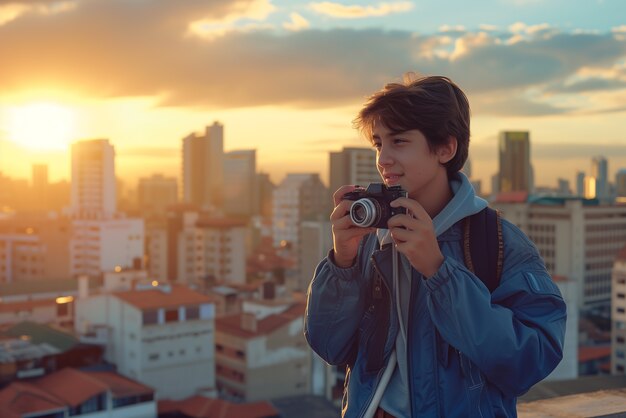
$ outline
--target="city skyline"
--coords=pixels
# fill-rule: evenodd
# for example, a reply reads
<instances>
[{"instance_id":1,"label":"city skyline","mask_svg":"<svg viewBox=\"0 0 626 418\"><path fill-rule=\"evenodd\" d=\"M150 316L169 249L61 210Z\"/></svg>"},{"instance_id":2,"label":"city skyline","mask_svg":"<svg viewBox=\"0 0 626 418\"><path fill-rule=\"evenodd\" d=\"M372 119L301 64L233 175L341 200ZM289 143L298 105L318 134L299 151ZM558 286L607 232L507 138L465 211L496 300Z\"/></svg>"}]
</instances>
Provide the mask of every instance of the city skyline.
<instances>
[{"instance_id":1,"label":"city skyline","mask_svg":"<svg viewBox=\"0 0 626 418\"><path fill-rule=\"evenodd\" d=\"M155 173L181 177L180 145L183 138L217 121L225 125L224 150L257 149L258 170L270 174L276 184L290 172L318 172L327 184L329 153L366 143L350 125L365 97L408 71L449 76L467 92L473 112L471 155L475 176L489 189L490 177L497 172L497 138L500 131L529 130L532 144L531 153L537 186L553 186L561 176L573 183L577 170L591 171L589 160L594 154L609 157L609 180L626 164L623 130L626 96L626 26L623 21L626 5L614 0L576 2L533 0L475 1L470 9L455 1L446 9L432 1L295 2L260 0L173 3L159 0L133 5L121 1L77 0L62 2L41 1L0 4L0 54L11 58L0 71L0 172L11 177L29 177L32 164L49 164L49 180L70 179L69 145L82 139L107 139L116 147L118 176L132 182ZM458 9L464 12L452 17L445 12Z\"/></svg>"}]
</instances>

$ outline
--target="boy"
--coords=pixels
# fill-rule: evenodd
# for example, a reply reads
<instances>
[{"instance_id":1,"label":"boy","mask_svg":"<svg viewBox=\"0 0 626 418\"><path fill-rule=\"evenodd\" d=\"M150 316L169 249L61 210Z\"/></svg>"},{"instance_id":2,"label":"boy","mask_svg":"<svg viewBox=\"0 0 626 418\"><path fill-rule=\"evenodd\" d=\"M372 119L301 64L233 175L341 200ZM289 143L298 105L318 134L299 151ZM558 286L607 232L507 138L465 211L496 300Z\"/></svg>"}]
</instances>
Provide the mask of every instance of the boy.
<instances>
[{"instance_id":1,"label":"boy","mask_svg":"<svg viewBox=\"0 0 626 418\"><path fill-rule=\"evenodd\" d=\"M317 268L309 289L305 325L305 336L312 349L330 364L348 364L342 412L343 417L516 417L516 398L549 374L561 360L566 316L566 308L557 286L553 283L535 247L519 229L505 220L501 220L503 260L499 284L492 293L464 263L463 219L484 210L488 203L476 196L469 181L460 171L468 156L470 116L468 100L459 87L446 77L434 76L401 83L389 84L369 99L355 120L355 125L371 142L376 151L377 168L386 186L401 186L409 195L392 201L391 206L406 208L406 214L397 214L389 219L386 230L354 226L348 214L352 201L342 198L357 186L343 186L334 193L335 207L331 215L333 248Z\"/></svg>"}]
</instances>

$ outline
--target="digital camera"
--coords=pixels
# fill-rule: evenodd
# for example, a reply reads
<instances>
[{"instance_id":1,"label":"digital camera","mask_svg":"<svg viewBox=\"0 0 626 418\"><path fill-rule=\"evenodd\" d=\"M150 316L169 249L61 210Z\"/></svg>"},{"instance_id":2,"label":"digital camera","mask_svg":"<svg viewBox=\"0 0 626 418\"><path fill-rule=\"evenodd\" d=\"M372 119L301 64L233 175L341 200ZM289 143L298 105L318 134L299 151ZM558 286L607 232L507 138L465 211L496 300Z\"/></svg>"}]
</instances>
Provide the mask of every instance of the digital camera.
<instances>
[{"instance_id":1,"label":"digital camera","mask_svg":"<svg viewBox=\"0 0 626 418\"><path fill-rule=\"evenodd\" d=\"M364 227L387 228L387 222L393 215L406 213L406 208L402 207L391 208L390 203L400 197L407 197L407 193L399 186L386 187L383 183L371 183L366 189L358 188L351 192L346 193L342 199L354 201L351 206L349 212L352 223L357 226Z\"/></svg>"}]
</instances>

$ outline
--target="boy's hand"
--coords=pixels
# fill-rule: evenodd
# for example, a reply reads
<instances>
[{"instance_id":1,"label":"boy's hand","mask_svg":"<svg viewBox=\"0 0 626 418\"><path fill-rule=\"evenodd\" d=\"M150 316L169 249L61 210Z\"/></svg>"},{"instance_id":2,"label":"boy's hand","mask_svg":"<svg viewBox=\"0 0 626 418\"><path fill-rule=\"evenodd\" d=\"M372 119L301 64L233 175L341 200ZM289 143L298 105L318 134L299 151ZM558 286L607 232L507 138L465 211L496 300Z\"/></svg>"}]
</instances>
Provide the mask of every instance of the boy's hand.
<instances>
[{"instance_id":1,"label":"boy's hand","mask_svg":"<svg viewBox=\"0 0 626 418\"><path fill-rule=\"evenodd\" d=\"M423 207L416 201L405 197L401 197L390 203L391 207L403 207L407 209L408 214L399 214L392 217L388 222L388 226L398 251L406 256L413 267L427 278L435 274L443 262L444 257L440 250L435 234L432 220Z\"/></svg>"},{"instance_id":2,"label":"boy's hand","mask_svg":"<svg viewBox=\"0 0 626 418\"><path fill-rule=\"evenodd\" d=\"M335 207L330 216L332 227L335 263L340 267L345 268L350 267L353 263L358 251L358 247L362 237L376 230L375 228L363 228L355 226L352 222L349 215L349 211L353 201L341 199L347 193L355 190L358 186L350 185L344 185L334 193L333 198Z\"/></svg>"}]
</instances>

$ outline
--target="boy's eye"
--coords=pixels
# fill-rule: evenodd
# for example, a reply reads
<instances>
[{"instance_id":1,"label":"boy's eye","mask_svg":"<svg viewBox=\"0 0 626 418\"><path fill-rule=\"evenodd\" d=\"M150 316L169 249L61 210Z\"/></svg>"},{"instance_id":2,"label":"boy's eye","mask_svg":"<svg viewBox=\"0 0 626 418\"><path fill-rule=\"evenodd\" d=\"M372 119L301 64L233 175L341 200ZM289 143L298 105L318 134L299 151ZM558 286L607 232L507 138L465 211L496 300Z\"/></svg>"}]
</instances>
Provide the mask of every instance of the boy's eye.
<instances>
[{"instance_id":1,"label":"boy's eye","mask_svg":"<svg viewBox=\"0 0 626 418\"><path fill-rule=\"evenodd\" d=\"M373 147L377 149L381 147L381 143L375 142L373 142L372 144L372 148Z\"/></svg>"},{"instance_id":2,"label":"boy's eye","mask_svg":"<svg viewBox=\"0 0 626 418\"><path fill-rule=\"evenodd\" d=\"M399 138L395 139L394 138L394 143L397 144L403 143L407 141L406 140Z\"/></svg>"}]
</instances>

